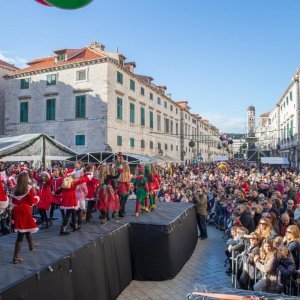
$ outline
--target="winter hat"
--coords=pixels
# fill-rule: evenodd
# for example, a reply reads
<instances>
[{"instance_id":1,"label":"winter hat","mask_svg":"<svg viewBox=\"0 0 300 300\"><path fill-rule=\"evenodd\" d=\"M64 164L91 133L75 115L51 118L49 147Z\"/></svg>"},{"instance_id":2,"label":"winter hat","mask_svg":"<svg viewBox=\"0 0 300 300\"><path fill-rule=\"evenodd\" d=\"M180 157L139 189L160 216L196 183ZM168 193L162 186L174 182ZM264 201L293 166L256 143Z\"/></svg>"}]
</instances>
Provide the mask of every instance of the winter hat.
<instances>
[{"instance_id":1,"label":"winter hat","mask_svg":"<svg viewBox=\"0 0 300 300\"><path fill-rule=\"evenodd\" d=\"M139 174L143 174L145 169L144 167L140 165L138 168L138 172Z\"/></svg>"},{"instance_id":2,"label":"winter hat","mask_svg":"<svg viewBox=\"0 0 300 300\"><path fill-rule=\"evenodd\" d=\"M48 178L49 180L51 178L51 174L49 172L45 171L44 171L40 174L42 175L46 175Z\"/></svg>"},{"instance_id":3,"label":"winter hat","mask_svg":"<svg viewBox=\"0 0 300 300\"><path fill-rule=\"evenodd\" d=\"M5 209L8 205L8 198L5 193L2 183L0 181L0 209Z\"/></svg>"},{"instance_id":4,"label":"winter hat","mask_svg":"<svg viewBox=\"0 0 300 300\"><path fill-rule=\"evenodd\" d=\"M69 176L75 175L75 171L72 169L68 169L65 174L66 177Z\"/></svg>"}]
</instances>

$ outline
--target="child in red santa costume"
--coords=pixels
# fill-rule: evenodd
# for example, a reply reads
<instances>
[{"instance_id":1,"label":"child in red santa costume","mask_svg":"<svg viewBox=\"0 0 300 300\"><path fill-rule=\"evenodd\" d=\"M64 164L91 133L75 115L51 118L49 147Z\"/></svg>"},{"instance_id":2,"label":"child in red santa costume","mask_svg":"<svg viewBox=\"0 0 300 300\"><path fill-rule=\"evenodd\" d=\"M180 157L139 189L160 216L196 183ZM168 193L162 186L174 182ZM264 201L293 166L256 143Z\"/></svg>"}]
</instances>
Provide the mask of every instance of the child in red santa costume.
<instances>
[{"instance_id":1,"label":"child in red santa costume","mask_svg":"<svg viewBox=\"0 0 300 300\"><path fill-rule=\"evenodd\" d=\"M94 166L90 164L89 163L86 167L86 171L85 175L88 192L85 198L85 199L87 202L86 221L88 224L90 221L92 212L94 208L95 204L95 196L97 188L99 183L98 179L94 177Z\"/></svg>"},{"instance_id":2,"label":"child in red santa costume","mask_svg":"<svg viewBox=\"0 0 300 300\"><path fill-rule=\"evenodd\" d=\"M5 192L3 184L4 184L0 179L0 216L3 213L8 206L9 204L9 199Z\"/></svg>"},{"instance_id":3,"label":"child in red santa costume","mask_svg":"<svg viewBox=\"0 0 300 300\"><path fill-rule=\"evenodd\" d=\"M51 181L52 181L50 172L44 171L43 171L40 178L35 175L37 174L34 174L34 179L38 182L39 186L39 189L38 194L40 198L40 200L37 206L38 209L41 217L41 220L42 224L41 229L46 229L49 227L47 214L47 210L49 210L51 203L51 185L52 185Z\"/></svg>"},{"instance_id":4,"label":"child in red santa costume","mask_svg":"<svg viewBox=\"0 0 300 300\"><path fill-rule=\"evenodd\" d=\"M54 212L56 208L60 207L62 201L61 196L61 195L56 193L60 188L63 181L63 173L61 168L59 167L54 167L51 182L51 200L50 219L50 224L52 227L53 223L53 218ZM59 210L61 211L62 218L64 218L65 214L63 209Z\"/></svg>"},{"instance_id":5,"label":"child in red santa costume","mask_svg":"<svg viewBox=\"0 0 300 300\"><path fill-rule=\"evenodd\" d=\"M67 235L71 233L67 231L67 225L71 216L72 216L73 231L76 231L78 228L78 224L76 218L76 210L79 208L78 203L76 199L76 187L86 181L85 177L77 180L76 181L75 172L73 169L68 169L65 174L65 177L61 186L62 201L61 208L66 210L66 214L63 220L63 223L61 228L60 235Z\"/></svg>"},{"instance_id":6,"label":"child in red santa costume","mask_svg":"<svg viewBox=\"0 0 300 300\"><path fill-rule=\"evenodd\" d=\"M33 243L32 234L38 231L38 228L34 218L32 217L32 213L31 208L34 204L38 203L39 197L35 195L35 191L32 186L28 185L29 177L27 172L23 171L18 175L17 179L17 183L13 192L11 199L13 207L14 225L14 231L18 233L15 248L13 259L13 263L19 263L23 261L20 255L23 240L25 235L29 245L30 252L37 246Z\"/></svg>"}]
</instances>

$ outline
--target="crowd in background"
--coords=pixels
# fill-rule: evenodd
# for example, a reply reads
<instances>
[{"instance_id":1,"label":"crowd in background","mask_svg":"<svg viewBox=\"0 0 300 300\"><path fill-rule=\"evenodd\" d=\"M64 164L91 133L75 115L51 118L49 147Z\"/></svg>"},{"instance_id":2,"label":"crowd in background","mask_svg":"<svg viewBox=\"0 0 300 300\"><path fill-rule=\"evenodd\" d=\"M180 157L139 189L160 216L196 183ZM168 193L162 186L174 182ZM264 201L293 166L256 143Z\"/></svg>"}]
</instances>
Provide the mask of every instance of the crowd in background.
<instances>
[{"instance_id":1,"label":"crowd in background","mask_svg":"<svg viewBox=\"0 0 300 300\"><path fill-rule=\"evenodd\" d=\"M140 211L148 212L155 209L157 202L178 202L195 204L196 215L201 239L207 239L206 223L215 224L216 228L223 231L226 237L227 248L225 252L230 262L226 273L237 277L240 288L281 293L286 293L288 283L294 295L297 290L297 272L299 268L300 248L299 232L300 218L300 176L291 168L277 168L262 165L252 166L243 161L232 160L226 163L201 163L186 165L175 165L155 166L148 168L140 167L136 170L130 170L123 161L113 166L94 166L77 163L74 170L63 170L60 165L56 165L50 170L34 170L27 165L16 165L6 166L0 163L0 176L7 194L13 193L16 183L17 174L24 168L38 192L41 188L41 179L47 180L54 177L62 178L57 187L53 188L53 180L51 181L49 206L39 208L41 219L41 228L45 229L52 224L53 211L61 205L61 198L72 185L78 205L74 210L72 206L66 211L60 207L64 222L60 234L67 234L66 226L71 216L76 231L84 218L88 223L95 209L99 211L103 225L118 213L120 218L126 214L125 207L127 199L136 199L136 217ZM10 206L1 212L1 234L7 234L13 226ZM73 180L68 187L61 188L63 181L71 176ZM241 259L232 261L238 254Z\"/></svg>"}]
</instances>

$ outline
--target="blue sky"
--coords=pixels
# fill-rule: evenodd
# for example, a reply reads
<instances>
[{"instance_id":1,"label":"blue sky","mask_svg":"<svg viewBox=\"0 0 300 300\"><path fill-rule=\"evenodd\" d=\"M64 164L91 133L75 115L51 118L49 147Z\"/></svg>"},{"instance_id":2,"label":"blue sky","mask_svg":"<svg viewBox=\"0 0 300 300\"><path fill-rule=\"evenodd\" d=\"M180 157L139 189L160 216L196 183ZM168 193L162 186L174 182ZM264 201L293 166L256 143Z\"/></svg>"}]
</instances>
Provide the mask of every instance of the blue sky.
<instances>
[{"instance_id":1,"label":"blue sky","mask_svg":"<svg viewBox=\"0 0 300 300\"><path fill-rule=\"evenodd\" d=\"M1 2L0 35L0 58L21 65L25 62L36 58L51 55L53 50L64 48L80 48L94 41L103 43L108 51L116 51L117 47L130 61L135 61L137 65L136 73L153 76L156 85L166 85L174 100L188 100L193 112L207 118L222 131L245 132L246 109L251 104L256 107L257 115L271 110L284 92L300 64L299 59L299 21L300 1L296 0L140 0L95 0L87 7L73 11L45 7L32 0L10 0Z\"/></svg>"}]
</instances>

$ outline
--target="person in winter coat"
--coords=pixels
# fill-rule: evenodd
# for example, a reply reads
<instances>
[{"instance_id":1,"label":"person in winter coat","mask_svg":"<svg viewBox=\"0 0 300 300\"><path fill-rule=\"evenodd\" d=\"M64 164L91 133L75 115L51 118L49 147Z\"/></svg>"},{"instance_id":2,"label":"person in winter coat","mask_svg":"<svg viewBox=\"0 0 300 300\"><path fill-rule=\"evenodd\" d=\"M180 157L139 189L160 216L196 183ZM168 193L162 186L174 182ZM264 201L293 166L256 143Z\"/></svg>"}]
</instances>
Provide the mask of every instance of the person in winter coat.
<instances>
[{"instance_id":1,"label":"person in winter coat","mask_svg":"<svg viewBox=\"0 0 300 300\"><path fill-rule=\"evenodd\" d=\"M205 239L208 237L207 232L206 220L207 216L207 196L200 187L193 197L193 201L195 204L197 222L200 234L199 236L201 240Z\"/></svg>"},{"instance_id":2,"label":"person in winter coat","mask_svg":"<svg viewBox=\"0 0 300 300\"><path fill-rule=\"evenodd\" d=\"M255 229L254 221L250 211L249 212L246 208L246 205L241 204L237 206L236 211L239 215L240 217L240 221L243 227L247 228L250 233L254 231Z\"/></svg>"},{"instance_id":3,"label":"person in winter coat","mask_svg":"<svg viewBox=\"0 0 300 300\"><path fill-rule=\"evenodd\" d=\"M285 246L287 246L294 258L296 266L296 269L299 269L300 248L299 237L300 239L300 234L299 229L297 225L291 225L287 227L285 235L283 239L282 245Z\"/></svg>"},{"instance_id":4,"label":"person in winter coat","mask_svg":"<svg viewBox=\"0 0 300 300\"><path fill-rule=\"evenodd\" d=\"M35 220L32 216L31 207L37 203L39 199L35 194L34 188L28 184L29 177L27 172L21 172L17 178L17 183L11 197L13 207L14 225L14 231L18 233L16 242L15 247L13 259L13 263L17 264L22 262L23 260L20 256L24 236L26 236L29 246L29 250L32 251L36 246L32 238L32 233L38 232L38 228Z\"/></svg>"},{"instance_id":5,"label":"person in winter coat","mask_svg":"<svg viewBox=\"0 0 300 300\"><path fill-rule=\"evenodd\" d=\"M252 232L250 235L250 243L245 249L242 254L242 260L243 264L241 273L240 276L238 273L238 278L239 284L241 289L248 290L248 288L249 284L251 289L253 285L255 277L255 272L254 259L256 255L257 257L259 253L259 249L260 237L258 233Z\"/></svg>"},{"instance_id":6,"label":"person in winter coat","mask_svg":"<svg viewBox=\"0 0 300 300\"><path fill-rule=\"evenodd\" d=\"M291 278L293 275L296 268L295 262L293 256L289 250L288 247L284 246L279 246L277 252L277 256L276 260L277 266L277 282L276 289L278 293L282 292L286 293L286 288L289 283Z\"/></svg>"},{"instance_id":7,"label":"person in winter coat","mask_svg":"<svg viewBox=\"0 0 300 300\"><path fill-rule=\"evenodd\" d=\"M253 287L255 291L261 291L264 289L270 289L275 286L276 282L277 274L276 255L276 251L273 247L273 241L270 239L265 239L262 244L260 251L260 254L255 257L254 260L255 265L257 269L261 272L262 276L260 280L255 283Z\"/></svg>"}]
</instances>

